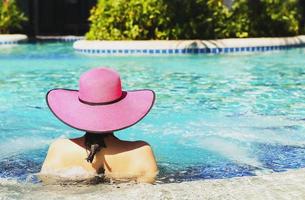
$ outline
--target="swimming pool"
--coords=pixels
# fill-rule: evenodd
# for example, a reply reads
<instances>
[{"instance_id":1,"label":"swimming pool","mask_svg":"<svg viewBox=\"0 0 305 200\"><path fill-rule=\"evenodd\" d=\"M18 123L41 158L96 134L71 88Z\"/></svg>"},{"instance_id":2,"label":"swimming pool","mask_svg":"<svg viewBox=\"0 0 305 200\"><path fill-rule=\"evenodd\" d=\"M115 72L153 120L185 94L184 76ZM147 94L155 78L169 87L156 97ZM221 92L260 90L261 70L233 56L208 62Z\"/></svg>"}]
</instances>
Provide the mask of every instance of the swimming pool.
<instances>
[{"instance_id":1,"label":"swimming pool","mask_svg":"<svg viewBox=\"0 0 305 200\"><path fill-rule=\"evenodd\" d=\"M154 149L160 170L158 182L172 182L254 175L263 173L284 171L288 169L305 167L305 49L302 48L264 53L241 53L222 55L167 56L111 57L91 57L76 53L72 48L72 43L52 43L36 43L22 44L16 47L0 49L0 159L0 179L11 179L23 182L36 182L32 175L39 171L49 144L58 137L78 137L83 133L65 126L52 115L45 103L45 95L48 90L55 87L76 89L79 75L90 68L100 66L109 66L120 72L124 89L150 88L156 91L157 97L156 105L145 119L131 128L117 132L119 138L131 140L144 140L150 143Z\"/></svg>"}]
</instances>

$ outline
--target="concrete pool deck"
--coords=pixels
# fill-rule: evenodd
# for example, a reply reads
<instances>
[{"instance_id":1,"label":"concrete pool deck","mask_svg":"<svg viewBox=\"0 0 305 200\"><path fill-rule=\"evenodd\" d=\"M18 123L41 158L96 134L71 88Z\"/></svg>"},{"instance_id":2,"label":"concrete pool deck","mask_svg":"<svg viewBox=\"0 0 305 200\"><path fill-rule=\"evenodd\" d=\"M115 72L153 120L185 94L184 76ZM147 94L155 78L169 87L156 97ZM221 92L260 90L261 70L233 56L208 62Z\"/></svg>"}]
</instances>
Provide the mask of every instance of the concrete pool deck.
<instances>
[{"instance_id":1,"label":"concrete pool deck","mask_svg":"<svg viewBox=\"0 0 305 200\"><path fill-rule=\"evenodd\" d=\"M262 199L267 200L305 200L305 169L298 169L286 172L269 174L249 177L232 178L228 179L206 180L179 183L159 184L154 185L146 184L138 184L126 183L120 184L76 185L52 185L30 184L19 183L12 180L0 180L0 199L78 199L127 199L167 200L171 199L180 200L189 200L187 199L202 200L207 199L212 200L227 199L225 200L237 199L258 200Z\"/></svg>"},{"instance_id":2,"label":"concrete pool deck","mask_svg":"<svg viewBox=\"0 0 305 200\"><path fill-rule=\"evenodd\" d=\"M208 54L206 53L214 54L223 53L246 52L281 50L297 47L305 47L305 35L299 35L301 36L274 38L250 38L230 39L208 40L145 40L127 41L97 41L79 40L74 43L73 47L77 52L94 55L151 55L155 54L159 55L166 54Z\"/></svg>"},{"instance_id":3,"label":"concrete pool deck","mask_svg":"<svg viewBox=\"0 0 305 200\"><path fill-rule=\"evenodd\" d=\"M0 34L0 45L9 45L16 44L20 42L26 41L29 38L25 35L21 34Z\"/></svg>"}]
</instances>

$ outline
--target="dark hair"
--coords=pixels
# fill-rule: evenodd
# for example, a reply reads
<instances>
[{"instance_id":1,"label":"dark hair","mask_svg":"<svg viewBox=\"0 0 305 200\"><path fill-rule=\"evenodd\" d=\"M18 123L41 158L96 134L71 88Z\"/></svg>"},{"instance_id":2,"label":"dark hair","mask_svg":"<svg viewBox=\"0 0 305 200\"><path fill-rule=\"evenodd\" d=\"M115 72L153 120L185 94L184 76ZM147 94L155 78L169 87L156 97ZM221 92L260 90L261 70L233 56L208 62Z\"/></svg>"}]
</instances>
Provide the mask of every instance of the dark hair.
<instances>
[{"instance_id":1,"label":"dark hair","mask_svg":"<svg viewBox=\"0 0 305 200\"><path fill-rule=\"evenodd\" d=\"M95 155L97 153L103 148L107 148L106 147L105 143L103 139L113 133L112 132L110 133L99 134L88 132L87 131L84 137L85 141L85 143L84 141L86 149L88 149L90 153L86 159L88 162L92 163Z\"/></svg>"}]
</instances>

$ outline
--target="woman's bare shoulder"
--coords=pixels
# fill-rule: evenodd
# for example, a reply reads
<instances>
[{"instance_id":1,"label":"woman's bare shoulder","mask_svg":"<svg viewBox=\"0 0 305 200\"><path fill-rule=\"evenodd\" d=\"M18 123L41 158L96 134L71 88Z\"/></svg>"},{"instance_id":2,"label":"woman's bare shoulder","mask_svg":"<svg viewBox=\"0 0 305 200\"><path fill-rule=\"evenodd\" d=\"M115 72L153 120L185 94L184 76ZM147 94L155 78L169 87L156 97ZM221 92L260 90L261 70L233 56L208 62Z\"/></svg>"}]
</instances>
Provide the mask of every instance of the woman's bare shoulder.
<instances>
[{"instance_id":1,"label":"woman's bare shoulder","mask_svg":"<svg viewBox=\"0 0 305 200\"><path fill-rule=\"evenodd\" d=\"M75 152L75 148L73 142L68 139L62 138L61 138L54 140L49 146L49 148L44 162L43 165L42 169L44 169L46 167L50 167L61 166L64 162L62 161L66 160L71 157L72 154L69 152Z\"/></svg>"},{"instance_id":2,"label":"woman's bare shoulder","mask_svg":"<svg viewBox=\"0 0 305 200\"><path fill-rule=\"evenodd\" d=\"M153 153L152 148L150 144L144 141L135 141L135 145L139 147L137 149L142 153L154 154Z\"/></svg>"},{"instance_id":3,"label":"woman's bare shoulder","mask_svg":"<svg viewBox=\"0 0 305 200\"><path fill-rule=\"evenodd\" d=\"M74 139L64 138L59 138L55 140L50 144L50 147L62 146L65 145L63 146L78 147L82 147L79 145L75 142L74 143Z\"/></svg>"},{"instance_id":4,"label":"woman's bare shoulder","mask_svg":"<svg viewBox=\"0 0 305 200\"><path fill-rule=\"evenodd\" d=\"M60 162L61 158L60 154L58 152L60 148L61 150L64 142L64 139L56 139L56 140L52 142L49 146L49 148L46 157L42 166L41 172L45 172L52 168L56 167Z\"/></svg>"},{"instance_id":5,"label":"woman's bare shoulder","mask_svg":"<svg viewBox=\"0 0 305 200\"><path fill-rule=\"evenodd\" d=\"M66 155L70 152L75 152L76 148L77 150L77 145L73 143L70 139L62 138L61 138L54 140L50 145L48 150L47 157L49 157L50 158L56 156L57 158L58 159L64 156L68 156Z\"/></svg>"},{"instance_id":6,"label":"woman's bare shoulder","mask_svg":"<svg viewBox=\"0 0 305 200\"><path fill-rule=\"evenodd\" d=\"M60 147L65 146L68 144L69 144L69 139L63 138L59 138L55 140L50 144L49 148L49 152L50 150L53 151L58 150Z\"/></svg>"},{"instance_id":7,"label":"woman's bare shoulder","mask_svg":"<svg viewBox=\"0 0 305 200\"><path fill-rule=\"evenodd\" d=\"M150 157L148 158L154 158L154 156L152 148L150 144L144 141L135 141L134 144L136 146L135 151L138 153L143 155L144 153L145 157L148 156Z\"/></svg>"},{"instance_id":8,"label":"woman's bare shoulder","mask_svg":"<svg viewBox=\"0 0 305 200\"><path fill-rule=\"evenodd\" d=\"M153 183L158 172L158 169L153 151L153 150L150 144L144 141L137 141L138 145L140 146L135 156L134 155L135 160L134 162L140 167L141 173L137 180L139 182L144 182Z\"/></svg>"}]
</instances>

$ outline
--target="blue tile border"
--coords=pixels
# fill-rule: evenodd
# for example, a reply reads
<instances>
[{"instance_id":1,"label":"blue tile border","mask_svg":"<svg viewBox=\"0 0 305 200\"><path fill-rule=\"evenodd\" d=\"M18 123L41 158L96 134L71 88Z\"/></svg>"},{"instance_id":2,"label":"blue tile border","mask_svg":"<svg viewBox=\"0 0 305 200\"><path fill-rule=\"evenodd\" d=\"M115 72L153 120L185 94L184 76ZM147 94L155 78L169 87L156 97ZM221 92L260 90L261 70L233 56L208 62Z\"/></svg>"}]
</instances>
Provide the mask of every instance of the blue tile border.
<instances>
[{"instance_id":1,"label":"blue tile border","mask_svg":"<svg viewBox=\"0 0 305 200\"><path fill-rule=\"evenodd\" d=\"M17 42L19 41L0 41L0 45L9 45L16 44L22 41Z\"/></svg>"},{"instance_id":2,"label":"blue tile border","mask_svg":"<svg viewBox=\"0 0 305 200\"><path fill-rule=\"evenodd\" d=\"M126 55L130 54L139 55L145 54L143 55L164 55L187 54L219 54L247 52L262 52L278 50L285 50L293 48L304 47L305 47L305 44L300 44L302 45L284 45L264 46L232 47L228 47L218 48L220 47L212 48L188 48L178 49L180 48L174 49L75 49L77 52L89 54L100 55Z\"/></svg>"},{"instance_id":3,"label":"blue tile border","mask_svg":"<svg viewBox=\"0 0 305 200\"><path fill-rule=\"evenodd\" d=\"M71 42L75 42L83 39L83 37L58 37L54 36L56 37L44 37L46 38L40 37L38 37L34 40L45 42L43 41L48 42L66 42L70 43Z\"/></svg>"},{"instance_id":4,"label":"blue tile border","mask_svg":"<svg viewBox=\"0 0 305 200\"><path fill-rule=\"evenodd\" d=\"M36 41L45 42L73 42L83 39L81 38L55 38L57 39L52 38L38 39L40 38L36 39ZM18 44L27 42L27 40L22 40L2 41L0 39L0 45L7 45ZM92 51L95 51L93 50L90 51L89 48L87 52L92 53ZM101 50L99 49L95 50L98 52L101 52Z\"/></svg>"}]
</instances>

